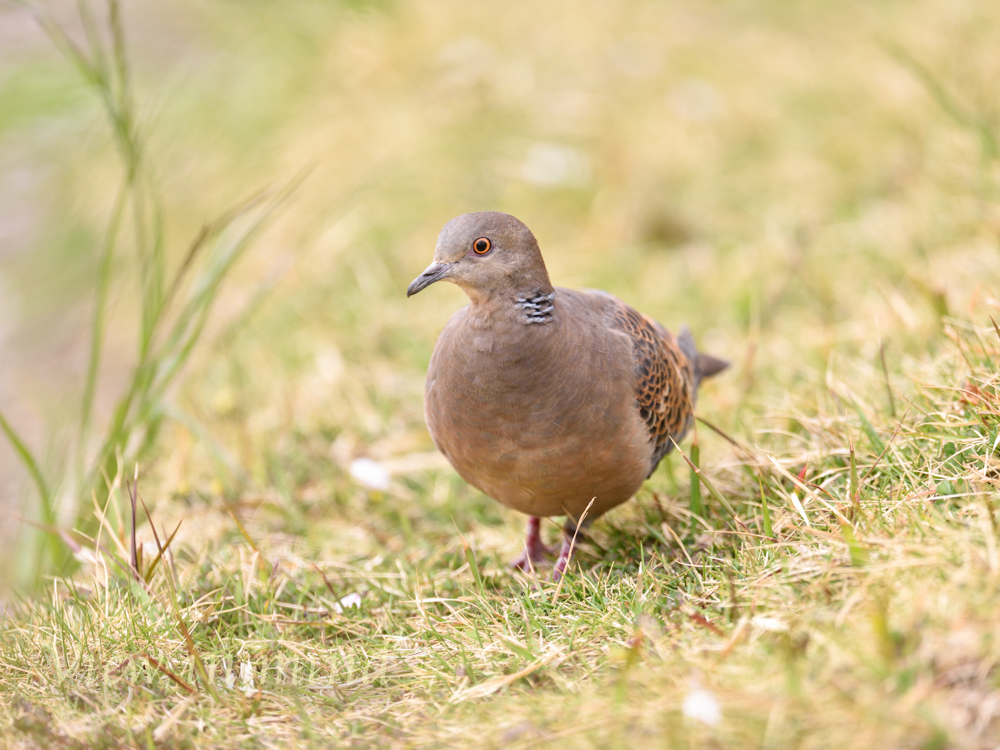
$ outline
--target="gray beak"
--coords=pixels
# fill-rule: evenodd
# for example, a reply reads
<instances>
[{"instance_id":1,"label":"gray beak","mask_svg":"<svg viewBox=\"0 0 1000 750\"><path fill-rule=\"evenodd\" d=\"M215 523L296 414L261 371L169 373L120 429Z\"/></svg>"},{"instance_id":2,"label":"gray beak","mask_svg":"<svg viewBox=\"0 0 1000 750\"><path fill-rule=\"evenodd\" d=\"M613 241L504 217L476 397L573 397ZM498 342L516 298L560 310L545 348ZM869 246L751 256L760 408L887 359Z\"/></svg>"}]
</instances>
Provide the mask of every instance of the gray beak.
<instances>
[{"instance_id":1,"label":"gray beak","mask_svg":"<svg viewBox=\"0 0 1000 750\"><path fill-rule=\"evenodd\" d=\"M431 284L446 277L454 263L441 263L435 262L426 268L422 274L412 281L407 290L407 298L419 292Z\"/></svg>"}]
</instances>

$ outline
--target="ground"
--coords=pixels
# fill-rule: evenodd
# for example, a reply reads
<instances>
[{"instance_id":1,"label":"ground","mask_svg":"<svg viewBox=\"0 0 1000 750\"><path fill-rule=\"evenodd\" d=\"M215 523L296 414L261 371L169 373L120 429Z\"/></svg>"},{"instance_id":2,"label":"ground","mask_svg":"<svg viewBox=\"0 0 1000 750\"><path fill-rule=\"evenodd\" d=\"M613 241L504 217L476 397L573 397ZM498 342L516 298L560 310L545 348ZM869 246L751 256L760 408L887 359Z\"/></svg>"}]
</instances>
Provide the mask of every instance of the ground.
<instances>
[{"instance_id":1,"label":"ground","mask_svg":"<svg viewBox=\"0 0 1000 750\"><path fill-rule=\"evenodd\" d=\"M994 748L1000 743L998 489L1000 474L1000 205L999 19L988 0L812 3L802 2L388 2L123 4L117 22L95 3L89 28L74 6L44 5L39 24L22 4L0 6L0 350L0 413L22 449L0 440L5 522L0 623L0 744L13 747L617 747ZM405 287L429 262L439 227L459 212L486 209L513 212L535 231L556 285L605 289L672 328L689 324L703 349L734 364L702 389L697 430L628 503L595 524L561 583L505 568L520 549L524 520L464 484L435 452L422 420L422 380L437 332L464 297L441 284L407 301ZM98 361L91 352L96 309L103 333Z\"/></svg>"}]
</instances>

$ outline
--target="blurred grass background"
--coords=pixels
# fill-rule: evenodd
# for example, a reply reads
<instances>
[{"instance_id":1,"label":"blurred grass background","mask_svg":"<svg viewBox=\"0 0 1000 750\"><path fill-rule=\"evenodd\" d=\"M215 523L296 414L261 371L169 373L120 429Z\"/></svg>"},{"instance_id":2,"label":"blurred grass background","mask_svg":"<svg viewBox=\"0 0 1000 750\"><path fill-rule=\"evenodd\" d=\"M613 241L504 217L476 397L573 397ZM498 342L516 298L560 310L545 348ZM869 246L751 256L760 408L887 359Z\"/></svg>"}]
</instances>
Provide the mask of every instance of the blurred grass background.
<instances>
[{"instance_id":1,"label":"blurred grass background","mask_svg":"<svg viewBox=\"0 0 1000 750\"><path fill-rule=\"evenodd\" d=\"M836 392L869 413L890 411L885 381L898 395L949 350L948 321L968 318L983 326L998 312L1000 208L997 203L1000 53L997 10L985 0L844 2L476 2L137 2L122 7L137 117L162 212L165 264L176 271L199 228L262 189L279 189L303 173L303 182L231 272L214 306L200 347L165 401L165 419L140 464L142 495L163 519L188 518L177 539L193 549L236 533L224 508L242 508L272 542L321 559L352 560L462 546L457 531L497 563L518 549L522 520L461 484L436 458L422 419L423 376L437 332L464 297L447 285L407 301L405 286L428 263L440 225L459 212L490 209L512 212L534 229L555 284L605 289L672 328L688 323L705 351L733 359L734 369L705 390L699 412L729 433L773 451L804 451L805 462L826 460L800 424L837 407ZM0 404L53 477L73 448L102 243L122 168L98 98L22 5L0 9ZM94 423L105 426L133 363L142 301L126 234L115 264ZM32 589L40 572L28 562L41 536L11 519L0 524L3 588ZM37 500L9 445L0 441L0 504L11 513L39 521ZM350 479L347 467L358 456L374 457L394 473L392 490L373 496ZM739 459L721 439L702 431L702 461L737 475ZM57 516L66 527L90 510L90 498L63 491ZM76 41L84 34L71 4L44 6ZM677 481L661 473L650 485L676 496ZM106 8L93 6L101 29Z\"/></svg>"},{"instance_id":2,"label":"blurred grass background","mask_svg":"<svg viewBox=\"0 0 1000 750\"><path fill-rule=\"evenodd\" d=\"M463 297L450 287L409 303L399 291L427 262L439 226L456 213L487 208L510 211L538 234L557 284L604 288L669 325L691 324L706 348L732 358L743 368L704 403L714 418L735 429L798 382L813 380L839 349L875 367L878 346L887 339L891 361L932 349L940 312L969 305L982 281L996 277L995 159L974 124L990 132L998 113L992 85L1000 60L984 42L991 15L978 3L845 3L833 8L810 3L616 4L526 6L303 2L294 6L138 5L125 9L138 111L162 201L169 264L176 268L198 228L261 188L279 186L307 166L312 170L290 209L239 266L211 321L223 349L203 358L173 402L209 439L190 442L190 431L179 427L164 438L154 473L166 491L221 484L225 491L275 484L274 470L298 459L291 435L339 437L348 452L394 453L411 444L430 449L420 418L420 379L437 331ZM53 429L79 398L100 249L120 170L98 100L22 8L8 6L0 88L4 310L2 402L39 451L57 455ZM104 418L127 373L138 301L127 278L116 278L99 412ZM920 78L926 69L974 123L955 122ZM6 505L16 507L24 488L3 445ZM54 11L73 29L73 9L56 5Z\"/></svg>"}]
</instances>

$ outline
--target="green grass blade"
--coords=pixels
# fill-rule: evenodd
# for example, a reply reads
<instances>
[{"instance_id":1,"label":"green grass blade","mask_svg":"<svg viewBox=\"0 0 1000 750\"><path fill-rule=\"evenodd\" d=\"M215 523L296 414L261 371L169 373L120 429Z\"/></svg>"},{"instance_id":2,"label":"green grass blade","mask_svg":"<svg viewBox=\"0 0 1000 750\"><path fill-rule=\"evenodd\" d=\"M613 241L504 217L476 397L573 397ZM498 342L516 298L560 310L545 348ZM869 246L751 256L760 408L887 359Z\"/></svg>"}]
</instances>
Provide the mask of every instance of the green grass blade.
<instances>
[{"instance_id":1,"label":"green grass blade","mask_svg":"<svg viewBox=\"0 0 1000 750\"><path fill-rule=\"evenodd\" d=\"M112 261L127 197L127 182L123 181L117 193L106 233L100 259L91 328L91 342L82 402L78 439L78 463L82 461L82 454L86 441L91 419L106 324L105 318L110 287Z\"/></svg>"},{"instance_id":2,"label":"green grass blade","mask_svg":"<svg viewBox=\"0 0 1000 750\"><path fill-rule=\"evenodd\" d=\"M729 515L735 519L737 515L734 508L724 496L715 488L713 483L708 479L700 469L680 448L675 441L673 446L688 464L692 471L693 476L692 481L696 480L701 482L712 497L726 510Z\"/></svg>"},{"instance_id":3,"label":"green grass blade","mask_svg":"<svg viewBox=\"0 0 1000 750\"><path fill-rule=\"evenodd\" d=\"M689 506L692 514L700 518L704 518L704 507L701 494L701 487L698 475L698 467L700 459L700 449L696 439L692 443L690 450L691 456L689 460L685 455L685 459L689 465L690 471L690 485Z\"/></svg>"},{"instance_id":4,"label":"green grass blade","mask_svg":"<svg viewBox=\"0 0 1000 750\"><path fill-rule=\"evenodd\" d=\"M52 503L52 496L36 459L26 444L6 418L0 411L0 429L5 435L12 446L15 453L28 472L36 488L42 503L42 516L45 523L50 524L55 524L55 510Z\"/></svg>"},{"instance_id":5,"label":"green grass blade","mask_svg":"<svg viewBox=\"0 0 1000 750\"><path fill-rule=\"evenodd\" d=\"M762 530L765 536L770 538L774 537L771 521L769 507L760 476L757 476L758 481L760 497L762 509Z\"/></svg>"}]
</instances>

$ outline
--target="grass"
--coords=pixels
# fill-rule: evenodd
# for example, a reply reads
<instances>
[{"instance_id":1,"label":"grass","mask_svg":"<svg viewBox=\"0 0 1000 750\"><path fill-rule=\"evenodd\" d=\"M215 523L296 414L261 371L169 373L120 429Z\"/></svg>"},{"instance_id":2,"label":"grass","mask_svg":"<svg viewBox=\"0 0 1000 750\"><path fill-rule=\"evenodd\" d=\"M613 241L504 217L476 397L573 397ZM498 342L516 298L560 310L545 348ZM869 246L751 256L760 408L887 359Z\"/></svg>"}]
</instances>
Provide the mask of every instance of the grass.
<instances>
[{"instance_id":1,"label":"grass","mask_svg":"<svg viewBox=\"0 0 1000 750\"><path fill-rule=\"evenodd\" d=\"M100 99L121 159L121 176L104 234L95 285L89 351L72 454L60 456L55 476L46 479L39 461L8 419L0 413L0 427L30 475L45 536L37 547L32 574L66 566L68 555L56 531L61 516L71 518L70 527L88 535L97 527L88 500L91 494L146 454L164 417L164 396L197 345L224 277L290 191L286 188L275 196L257 195L220 218L205 223L186 250L172 276L168 275L161 198L144 154L144 139L136 119L120 12L117 0L109 0L106 42L87 4L78 6L86 45L80 46L44 11L37 12L38 24ZM131 231L126 240L133 250L139 314L135 363L102 436L92 434L91 425L107 326L107 312L112 291L112 268L119 259L125 223ZM57 492L61 489L71 500L71 508L58 508Z\"/></svg>"},{"instance_id":2,"label":"grass","mask_svg":"<svg viewBox=\"0 0 1000 750\"><path fill-rule=\"evenodd\" d=\"M0 121L0 143L31 150L35 130L4 124L53 118L56 198L32 261L3 262L0 275L19 279L21 324L50 319L59 300L30 284L66 262L70 238L86 237L86 282L58 297L86 299L100 352L80 357L75 384L62 383L52 428L115 435L121 424L150 439L120 439L131 450L68 516L51 499L76 456L18 439L43 522L63 529L44 537L78 568L46 556L34 587L22 580L0 619L0 727L14 747L330 747L994 747L1000 723L997 616L1000 413L996 127L996 23L986 2L813 6L778 3L657 6L636 0L585 16L568 4L299 5L294 12L221 6L126 9L125 25L69 27L69 38L136 49L127 76L136 93L163 88L162 43L177 70L193 69L157 108L134 92L126 132L144 134L139 222L117 242L142 250L135 263L105 261L122 181L108 164L121 136L80 146L78 99L49 60L29 60L12 76L20 103L32 79L56 89ZM457 212L485 207L511 210L536 230L557 284L605 288L673 327L687 321L706 350L733 359L734 368L702 390L697 439L681 445L632 502L595 523L561 583L508 572L524 522L467 486L439 461L422 424L420 390L435 334L462 297L448 288L405 301L405 284L427 264L438 226ZM172 271L186 268L184 238L243 198L247 185L268 184L310 162L316 166L251 247L240 242L252 218L223 231L190 283L204 302L162 313ZM388 490L367 490L349 476L359 456L377 459L392 475ZM118 371L139 390L120 423L121 402L98 394ZM141 334L120 348L126 327Z\"/></svg>"}]
</instances>

